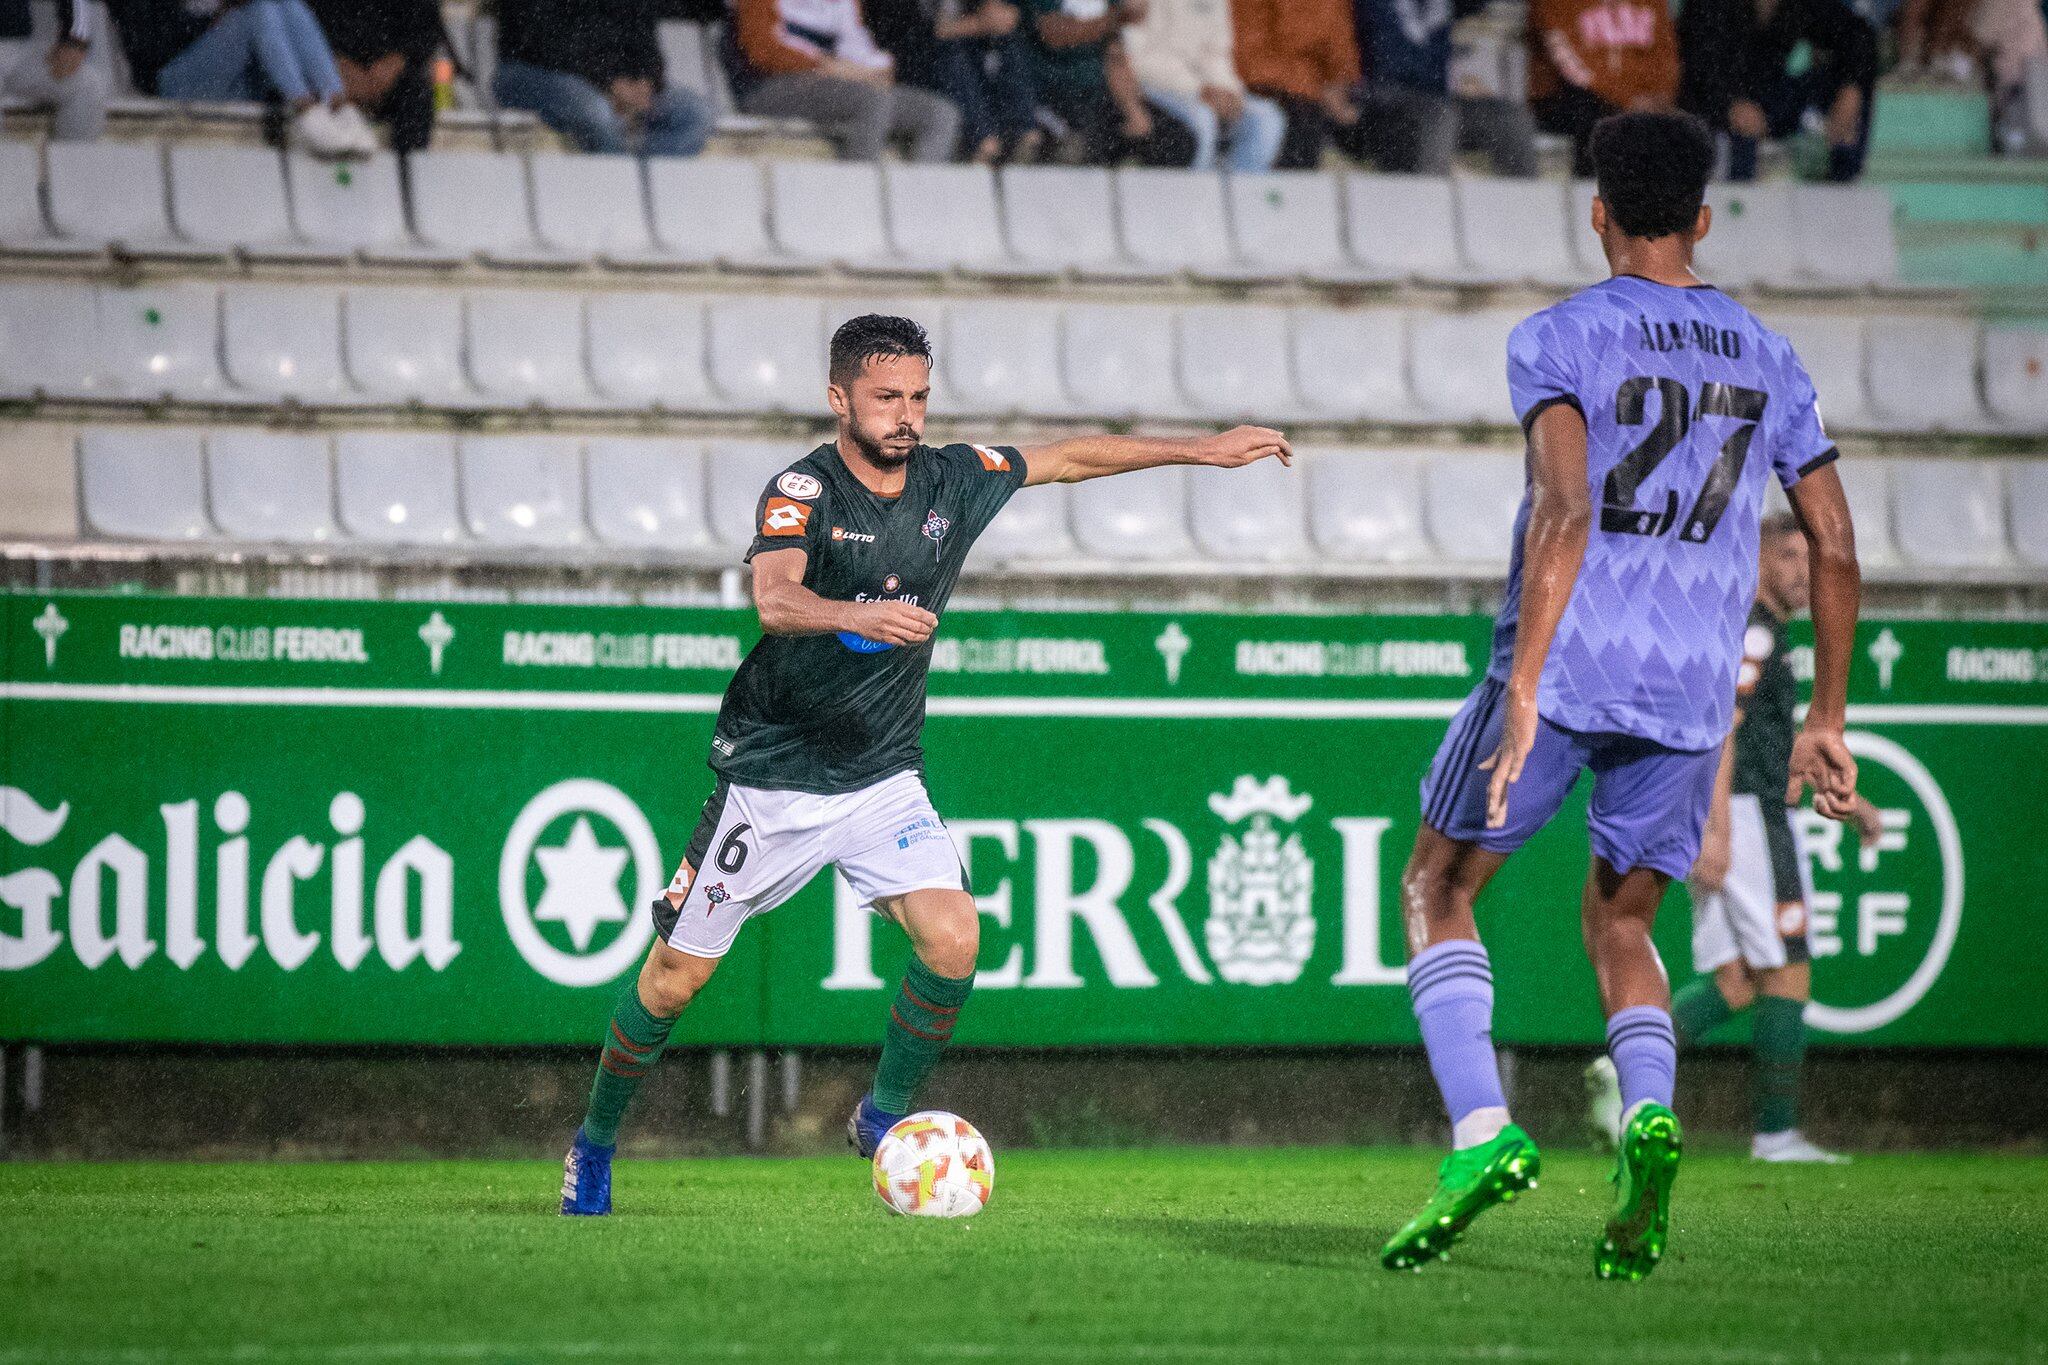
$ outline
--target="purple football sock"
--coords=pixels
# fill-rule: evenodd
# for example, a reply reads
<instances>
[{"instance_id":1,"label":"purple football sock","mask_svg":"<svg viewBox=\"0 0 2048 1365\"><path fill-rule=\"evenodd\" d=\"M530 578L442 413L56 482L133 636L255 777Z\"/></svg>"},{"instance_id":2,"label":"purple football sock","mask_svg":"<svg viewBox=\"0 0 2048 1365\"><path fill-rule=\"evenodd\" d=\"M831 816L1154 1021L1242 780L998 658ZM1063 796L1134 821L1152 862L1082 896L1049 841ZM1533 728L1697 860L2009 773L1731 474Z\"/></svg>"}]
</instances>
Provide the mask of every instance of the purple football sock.
<instances>
[{"instance_id":1,"label":"purple football sock","mask_svg":"<svg viewBox=\"0 0 2048 1365\"><path fill-rule=\"evenodd\" d=\"M1505 1122L1506 1104L1491 1036L1493 985L1487 952L1478 941L1452 940L1433 945L1415 956L1409 964L1407 978L1430 1065L1455 1129L1473 1111L1498 1108Z\"/></svg>"},{"instance_id":2,"label":"purple football sock","mask_svg":"<svg viewBox=\"0 0 2048 1365\"><path fill-rule=\"evenodd\" d=\"M1608 1049L1618 1075L1624 1114L1645 1100L1669 1107L1673 1102L1676 1062L1676 1040L1671 1017L1666 1010L1652 1006L1637 1006L1621 1010L1610 1018L1607 1025Z\"/></svg>"}]
</instances>

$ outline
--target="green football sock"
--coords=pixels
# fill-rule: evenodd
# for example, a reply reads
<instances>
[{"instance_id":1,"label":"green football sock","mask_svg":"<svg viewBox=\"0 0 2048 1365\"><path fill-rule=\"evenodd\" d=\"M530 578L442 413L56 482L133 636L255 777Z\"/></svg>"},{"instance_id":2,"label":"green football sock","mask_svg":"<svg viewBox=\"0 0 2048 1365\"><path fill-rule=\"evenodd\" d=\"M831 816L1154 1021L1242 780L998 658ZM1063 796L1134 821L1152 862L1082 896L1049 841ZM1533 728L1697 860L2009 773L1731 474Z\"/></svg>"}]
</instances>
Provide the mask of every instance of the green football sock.
<instances>
[{"instance_id":1,"label":"green football sock","mask_svg":"<svg viewBox=\"0 0 2048 1365\"><path fill-rule=\"evenodd\" d=\"M1734 1013L1712 976L1700 976L1688 983L1673 995L1672 1004L1673 1021L1682 1044L1696 1045L1733 1017Z\"/></svg>"},{"instance_id":2,"label":"green football sock","mask_svg":"<svg viewBox=\"0 0 2048 1365\"><path fill-rule=\"evenodd\" d=\"M1803 1015L1806 1004L1799 1000L1766 994L1757 997L1752 1033L1753 1060L1752 1081L1755 1131L1760 1134L1780 1133L1797 1127L1806 1035Z\"/></svg>"},{"instance_id":3,"label":"green football sock","mask_svg":"<svg viewBox=\"0 0 2048 1365\"><path fill-rule=\"evenodd\" d=\"M934 1069L950 1038L960 1009L972 991L973 977L954 979L936 974L913 954L891 1011L873 1090L875 1106L888 1114L908 1114L915 1094Z\"/></svg>"},{"instance_id":4,"label":"green football sock","mask_svg":"<svg viewBox=\"0 0 2048 1365\"><path fill-rule=\"evenodd\" d=\"M615 1146L621 1118L645 1077L663 1051L678 1017L658 1018L647 1009L639 997L636 980L629 980L621 994L608 1026L583 1125L586 1138L601 1146Z\"/></svg>"}]
</instances>

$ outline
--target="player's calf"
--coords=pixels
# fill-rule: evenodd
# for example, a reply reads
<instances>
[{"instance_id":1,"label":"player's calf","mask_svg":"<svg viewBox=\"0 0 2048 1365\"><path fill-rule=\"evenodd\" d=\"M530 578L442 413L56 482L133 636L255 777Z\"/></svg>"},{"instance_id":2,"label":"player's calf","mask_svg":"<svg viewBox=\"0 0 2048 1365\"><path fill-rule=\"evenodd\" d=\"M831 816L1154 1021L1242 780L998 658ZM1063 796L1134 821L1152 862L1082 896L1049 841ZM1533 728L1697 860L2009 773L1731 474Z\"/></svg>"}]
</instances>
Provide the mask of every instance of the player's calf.
<instances>
[{"instance_id":1,"label":"player's calf","mask_svg":"<svg viewBox=\"0 0 2048 1365\"><path fill-rule=\"evenodd\" d=\"M883 911L903 925L912 940L913 954L891 1008L873 1088L858 1104L848 1124L848 1141L861 1156L870 1157L887 1129L910 1111L916 1095L935 1068L949 1043L960 1013L972 991L979 933L979 911L965 890L933 889L916 890L884 903Z\"/></svg>"}]
</instances>

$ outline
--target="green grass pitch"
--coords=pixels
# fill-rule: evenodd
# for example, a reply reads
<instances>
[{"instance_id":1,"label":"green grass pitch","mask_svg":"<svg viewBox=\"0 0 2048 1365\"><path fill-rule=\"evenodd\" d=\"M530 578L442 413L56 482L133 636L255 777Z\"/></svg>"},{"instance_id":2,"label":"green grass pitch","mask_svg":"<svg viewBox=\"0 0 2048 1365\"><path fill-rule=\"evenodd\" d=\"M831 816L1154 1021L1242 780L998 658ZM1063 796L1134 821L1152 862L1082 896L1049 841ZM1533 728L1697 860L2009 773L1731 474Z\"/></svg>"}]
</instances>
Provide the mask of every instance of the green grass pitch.
<instances>
[{"instance_id":1,"label":"green grass pitch","mask_svg":"<svg viewBox=\"0 0 2048 1365\"><path fill-rule=\"evenodd\" d=\"M153 1365L157 1362L614 1362L788 1360L1714 1362L1997 1362L2048 1359L2048 1161L1998 1156L1872 1156L1840 1169L1762 1167L1727 1154L1690 1157L1679 1181L1672 1257L1641 1286L1596 1283L1590 1244L1604 1207L1606 1165L1583 1153L1551 1153L1539 1191L1482 1219L1449 1263L1402 1275L1378 1268L1377 1245L1426 1193L1436 1154L1419 1150L1221 1149L999 1152L995 1199L979 1218L953 1223L897 1218L882 1209L853 1158L621 1161L614 1218L570 1221L552 1215L560 1170L543 1162L0 1165L0 1365Z\"/></svg>"}]
</instances>

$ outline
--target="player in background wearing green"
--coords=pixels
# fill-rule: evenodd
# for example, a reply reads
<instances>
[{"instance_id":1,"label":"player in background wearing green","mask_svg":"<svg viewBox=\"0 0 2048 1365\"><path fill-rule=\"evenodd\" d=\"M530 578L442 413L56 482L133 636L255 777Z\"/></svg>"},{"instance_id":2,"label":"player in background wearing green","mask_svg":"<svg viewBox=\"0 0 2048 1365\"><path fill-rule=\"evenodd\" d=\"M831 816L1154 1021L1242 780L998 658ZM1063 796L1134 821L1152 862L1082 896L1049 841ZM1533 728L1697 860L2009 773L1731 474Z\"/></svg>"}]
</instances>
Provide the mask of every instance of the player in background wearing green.
<instances>
[{"instance_id":1,"label":"player in background wearing green","mask_svg":"<svg viewBox=\"0 0 2048 1365\"><path fill-rule=\"evenodd\" d=\"M1735 728L1724 747L1701 851L1689 881L1694 908L1693 959L1695 978L1674 993L1672 1013L1681 1046L1698 1045L1734 1017L1751 1010L1753 1158L1773 1162L1836 1163L1847 1159L1808 1142L1798 1127L1805 1040L1804 1010L1812 995L1808 937L1810 886L1786 792L1796 721L1797 686L1788 657L1787 623L1809 604L1811 582L1806 538L1791 513L1767 516L1761 528L1758 597L1747 622L1737 683ZM1588 1067L1589 1125L1611 1150L1619 1138L1621 1098L1613 1063L1603 1055ZM1883 832L1877 808L1859 793L1850 821L1867 847Z\"/></svg>"},{"instance_id":2,"label":"player in background wearing green","mask_svg":"<svg viewBox=\"0 0 2048 1365\"><path fill-rule=\"evenodd\" d=\"M920 742L933 637L972 543L1020 486L1089 479L1170 464L1240 467L1270 456L1292 463L1284 435L1253 426L1197 438L1079 437L1036 447L923 444L932 357L925 331L910 319L866 314L842 325L831 340L828 395L838 434L772 478L757 507L754 539L747 554L763 636L743 661L725 694L708 757L717 779L670 888L652 907L659 936L635 982L625 986L608 1026L586 1115L564 1162L563 1214L608 1214L617 1128L628 1104L665 1047L680 1013L704 986L746 920L785 901L833 864L867 905L906 931L914 953L888 1015L875 1083L849 1119L849 1140L864 1158L905 1113L940 1058L973 985L981 918L956 851L925 790Z\"/></svg>"}]
</instances>

